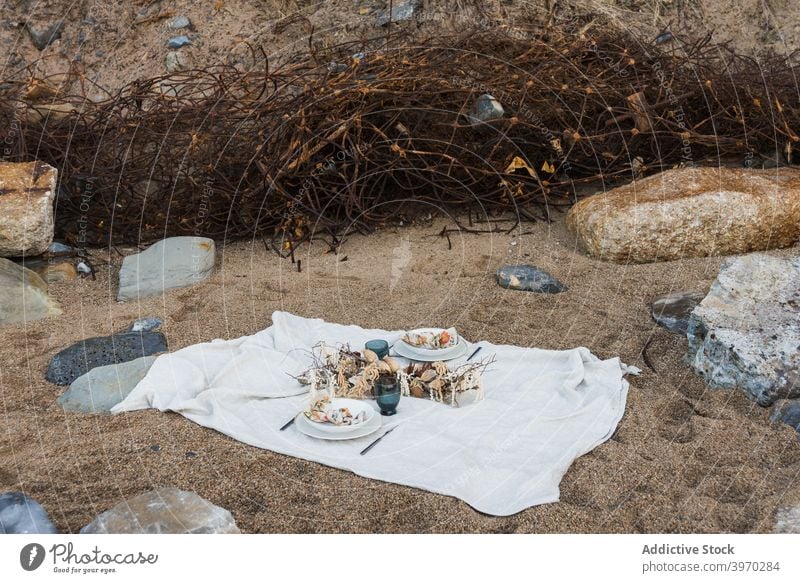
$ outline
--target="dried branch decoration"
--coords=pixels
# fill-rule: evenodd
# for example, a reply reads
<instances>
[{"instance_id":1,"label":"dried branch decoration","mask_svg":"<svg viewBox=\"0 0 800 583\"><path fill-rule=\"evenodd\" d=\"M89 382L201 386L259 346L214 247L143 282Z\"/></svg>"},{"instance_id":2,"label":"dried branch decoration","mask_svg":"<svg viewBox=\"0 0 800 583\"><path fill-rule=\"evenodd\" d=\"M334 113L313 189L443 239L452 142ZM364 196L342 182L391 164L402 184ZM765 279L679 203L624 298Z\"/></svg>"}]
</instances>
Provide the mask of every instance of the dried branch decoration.
<instances>
[{"instance_id":1,"label":"dried branch decoration","mask_svg":"<svg viewBox=\"0 0 800 583\"><path fill-rule=\"evenodd\" d=\"M300 382L309 385L312 399L339 397L362 399L373 397L374 383L381 374L392 374L398 379L402 395L428 399L458 407L460 396L473 392L476 401L483 398L482 374L494 360L465 363L452 370L444 362L422 363L411 364L403 368L397 359L390 356L378 361L373 352L369 355L354 351L347 345L332 347L320 342L311 349L313 365L296 379Z\"/></svg>"}]
</instances>

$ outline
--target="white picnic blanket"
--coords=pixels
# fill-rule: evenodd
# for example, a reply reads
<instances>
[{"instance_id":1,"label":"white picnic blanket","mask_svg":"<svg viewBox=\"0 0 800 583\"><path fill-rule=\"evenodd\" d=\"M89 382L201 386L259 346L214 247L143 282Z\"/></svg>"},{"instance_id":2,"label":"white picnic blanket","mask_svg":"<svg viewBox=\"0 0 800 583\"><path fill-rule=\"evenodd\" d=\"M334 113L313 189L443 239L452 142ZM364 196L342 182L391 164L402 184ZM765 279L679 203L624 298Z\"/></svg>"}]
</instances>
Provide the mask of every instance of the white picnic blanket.
<instances>
[{"instance_id":1,"label":"white picnic blanket","mask_svg":"<svg viewBox=\"0 0 800 583\"><path fill-rule=\"evenodd\" d=\"M308 437L293 426L282 432L278 429L304 407L308 389L291 377L310 365L310 348L318 342L347 343L356 350L369 339L384 338L392 345L403 333L334 324L275 311L272 326L252 336L195 345L159 357L146 376L123 402L112 408L113 413L150 408L175 411L197 423L254 446L347 470L362 476L458 497L479 511L493 515L509 515L538 504L558 501L560 480L574 460L610 438L624 413L628 384L623 376L628 369L617 358L601 361L585 348L551 351L479 342L471 347L483 346L476 360L493 356L496 360L484 374L485 399L459 408L409 396L401 400L396 416L382 418L385 428L400 425L365 456L358 453L384 431L349 441L323 441Z\"/></svg>"}]
</instances>

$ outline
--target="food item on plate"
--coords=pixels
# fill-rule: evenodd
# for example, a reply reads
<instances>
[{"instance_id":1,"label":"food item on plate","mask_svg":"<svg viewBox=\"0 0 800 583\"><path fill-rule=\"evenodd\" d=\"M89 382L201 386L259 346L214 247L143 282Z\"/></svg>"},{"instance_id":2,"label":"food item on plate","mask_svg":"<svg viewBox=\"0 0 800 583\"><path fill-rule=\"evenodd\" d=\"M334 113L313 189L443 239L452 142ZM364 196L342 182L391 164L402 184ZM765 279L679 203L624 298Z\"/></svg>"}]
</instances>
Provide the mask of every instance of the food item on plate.
<instances>
[{"instance_id":1,"label":"food item on plate","mask_svg":"<svg viewBox=\"0 0 800 583\"><path fill-rule=\"evenodd\" d=\"M366 411L363 410L353 415L348 407L335 407L329 399L320 399L312 404L310 410L305 412L306 417L312 421L319 423L331 423L338 426L347 426L360 424L366 421Z\"/></svg>"},{"instance_id":2,"label":"food item on plate","mask_svg":"<svg viewBox=\"0 0 800 583\"><path fill-rule=\"evenodd\" d=\"M456 344L458 339L455 329L451 328L446 330L423 332L419 333L415 332L407 332L403 338L403 342L417 348L430 349L439 349L448 348Z\"/></svg>"}]
</instances>

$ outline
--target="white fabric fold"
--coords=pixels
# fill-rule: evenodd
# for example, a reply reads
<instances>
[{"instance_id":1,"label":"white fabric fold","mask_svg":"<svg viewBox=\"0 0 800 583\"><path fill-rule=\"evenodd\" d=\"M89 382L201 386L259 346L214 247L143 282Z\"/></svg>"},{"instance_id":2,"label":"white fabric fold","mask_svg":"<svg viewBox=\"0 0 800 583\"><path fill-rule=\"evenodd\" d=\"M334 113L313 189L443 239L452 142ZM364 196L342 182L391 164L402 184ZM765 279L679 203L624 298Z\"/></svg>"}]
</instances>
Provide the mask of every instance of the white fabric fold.
<instances>
[{"instance_id":1,"label":"white fabric fold","mask_svg":"<svg viewBox=\"0 0 800 583\"><path fill-rule=\"evenodd\" d=\"M149 408L174 411L200 424L257 447L351 471L365 477L406 485L460 498L479 511L494 515L510 515L534 505L558 501L560 480L574 460L610 438L624 413L628 384L623 376L628 369L616 358L601 361L585 348L553 351L478 342L469 348L483 347L478 357L496 359L483 376L485 399L477 403L455 407L415 398L402 398L396 416L382 418L385 429L399 424L397 429L364 457L358 453L384 431L359 439L333 442L306 437L294 425L282 432L278 429L304 407L307 389L293 379L310 365L310 348L320 341L333 345L346 343L359 350L368 339L383 338L393 345L403 331L366 330L275 311L272 326L252 336L191 346L158 358L148 373L113 413Z\"/></svg>"}]
</instances>

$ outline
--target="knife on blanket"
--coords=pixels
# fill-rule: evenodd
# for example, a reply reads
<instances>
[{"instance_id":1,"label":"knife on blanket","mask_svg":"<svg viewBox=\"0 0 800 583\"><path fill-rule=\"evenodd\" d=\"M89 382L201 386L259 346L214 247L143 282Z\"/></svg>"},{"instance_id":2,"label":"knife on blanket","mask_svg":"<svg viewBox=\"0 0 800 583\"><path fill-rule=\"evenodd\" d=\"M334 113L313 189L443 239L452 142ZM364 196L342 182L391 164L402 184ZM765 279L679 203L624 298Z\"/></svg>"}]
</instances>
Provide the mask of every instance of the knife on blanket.
<instances>
[{"instance_id":1,"label":"knife on blanket","mask_svg":"<svg viewBox=\"0 0 800 583\"><path fill-rule=\"evenodd\" d=\"M398 424L388 430L382 435L375 440L373 442L360 452L360 455L364 455L367 453L385 437L400 425Z\"/></svg>"},{"instance_id":2,"label":"knife on blanket","mask_svg":"<svg viewBox=\"0 0 800 583\"><path fill-rule=\"evenodd\" d=\"M290 426L295 422L296 416L289 421L280 428L280 431L282 431L286 429Z\"/></svg>"}]
</instances>

